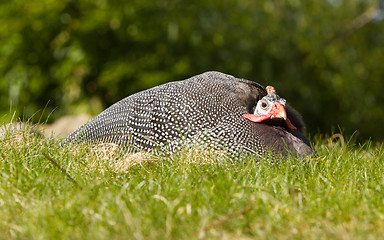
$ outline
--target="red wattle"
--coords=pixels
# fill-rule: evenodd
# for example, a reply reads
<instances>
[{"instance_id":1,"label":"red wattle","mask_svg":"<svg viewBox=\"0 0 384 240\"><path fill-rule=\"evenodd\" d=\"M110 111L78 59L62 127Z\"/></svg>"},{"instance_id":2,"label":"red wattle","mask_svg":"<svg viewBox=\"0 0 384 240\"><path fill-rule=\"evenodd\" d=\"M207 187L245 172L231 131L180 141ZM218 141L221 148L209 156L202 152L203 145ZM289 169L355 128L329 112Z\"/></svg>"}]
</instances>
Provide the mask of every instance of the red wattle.
<instances>
[{"instance_id":1,"label":"red wattle","mask_svg":"<svg viewBox=\"0 0 384 240\"><path fill-rule=\"evenodd\" d=\"M297 129L291 122L288 118L285 120L285 122L288 128L293 130L297 130Z\"/></svg>"},{"instance_id":2,"label":"red wattle","mask_svg":"<svg viewBox=\"0 0 384 240\"><path fill-rule=\"evenodd\" d=\"M248 114L244 114L243 116L244 118L249 120L253 122L261 122L270 118L270 116L266 115L260 115Z\"/></svg>"}]
</instances>

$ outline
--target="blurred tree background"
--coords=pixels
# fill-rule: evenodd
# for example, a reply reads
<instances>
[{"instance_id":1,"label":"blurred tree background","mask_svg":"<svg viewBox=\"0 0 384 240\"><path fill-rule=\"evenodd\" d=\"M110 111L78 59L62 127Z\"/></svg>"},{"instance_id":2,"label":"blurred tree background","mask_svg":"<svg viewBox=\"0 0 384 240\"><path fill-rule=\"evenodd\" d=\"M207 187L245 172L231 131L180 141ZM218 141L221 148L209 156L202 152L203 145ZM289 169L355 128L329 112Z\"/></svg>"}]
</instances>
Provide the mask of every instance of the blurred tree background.
<instances>
[{"instance_id":1,"label":"blurred tree background","mask_svg":"<svg viewBox=\"0 0 384 240\"><path fill-rule=\"evenodd\" d=\"M95 115L113 103L133 93L170 81L181 80L211 70L215 70L275 87L279 95L285 98L294 107L301 112L312 136L319 133L328 133L341 127L347 136L356 132L359 139L382 140L384 135L383 121L384 115L384 22L379 0L322 0L310 1L288 0L190 0L133 0L129 1L83 0L38 0L34 1L12 0L0 2L0 113L4 115L16 109L18 116L30 117L42 115L52 121L66 114L90 113Z\"/></svg>"}]
</instances>

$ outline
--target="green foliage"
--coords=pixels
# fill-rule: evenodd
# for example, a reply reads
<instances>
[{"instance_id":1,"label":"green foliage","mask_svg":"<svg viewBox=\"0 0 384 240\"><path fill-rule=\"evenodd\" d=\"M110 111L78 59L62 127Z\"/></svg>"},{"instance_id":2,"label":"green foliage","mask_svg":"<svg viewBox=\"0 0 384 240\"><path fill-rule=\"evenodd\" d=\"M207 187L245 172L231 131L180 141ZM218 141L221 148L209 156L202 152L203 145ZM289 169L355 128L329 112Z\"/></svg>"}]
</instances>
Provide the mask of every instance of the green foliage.
<instances>
[{"instance_id":1,"label":"green foliage","mask_svg":"<svg viewBox=\"0 0 384 240\"><path fill-rule=\"evenodd\" d=\"M365 10L377 4L375 0L315 1L226 0L222 1L111 1L97 0L63 1L41 0L32 2L16 0L1 2L0 15L2 22L0 29L0 112L6 112L10 104L22 115L30 117L49 103L45 116L57 107L54 118L66 113L90 112L95 114L115 102L135 92L169 81L180 80L210 70L215 70L256 81L266 85L275 85L277 92L302 113L311 133L330 132L333 127L340 126L348 135L357 131L360 138L382 139L384 129L377 128L384 118L383 83L384 42L383 21L374 21L361 25L354 22Z\"/></svg>"},{"instance_id":2,"label":"green foliage","mask_svg":"<svg viewBox=\"0 0 384 240\"><path fill-rule=\"evenodd\" d=\"M184 152L152 161L145 162L121 171L112 163L126 160L95 149L81 147L73 149L60 149L55 142L33 136L27 132L12 132L0 137L0 225L1 239L217 239L380 239L384 233L383 213L384 163L383 146L368 143L362 146L347 145L342 147L337 143L327 143L317 142L318 157L301 160L292 158L280 164L271 164L263 159L258 163L253 159L235 164L207 156L202 159L197 158L201 155ZM43 156L43 151L59 164L81 188L68 179L66 175Z\"/></svg>"}]
</instances>

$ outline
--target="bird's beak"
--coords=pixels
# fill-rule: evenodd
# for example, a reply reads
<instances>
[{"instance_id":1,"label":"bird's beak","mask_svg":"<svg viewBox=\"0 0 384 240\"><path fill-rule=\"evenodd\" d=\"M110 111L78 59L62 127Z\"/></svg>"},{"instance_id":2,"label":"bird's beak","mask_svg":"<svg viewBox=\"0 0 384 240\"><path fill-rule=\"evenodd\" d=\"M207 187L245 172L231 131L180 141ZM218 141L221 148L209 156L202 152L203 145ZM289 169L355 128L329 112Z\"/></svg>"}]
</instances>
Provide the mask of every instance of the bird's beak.
<instances>
[{"instance_id":1,"label":"bird's beak","mask_svg":"<svg viewBox=\"0 0 384 240\"><path fill-rule=\"evenodd\" d=\"M274 119L275 118L285 120L287 119L287 115L283 104L279 103L274 103L270 111L267 115L271 116L270 117L270 119Z\"/></svg>"},{"instance_id":2,"label":"bird's beak","mask_svg":"<svg viewBox=\"0 0 384 240\"><path fill-rule=\"evenodd\" d=\"M298 129L291 123L291 122L287 117L287 116L284 105L280 103L274 103L274 104L268 115L270 116L270 119L280 119L284 121L289 129L296 130Z\"/></svg>"},{"instance_id":3,"label":"bird's beak","mask_svg":"<svg viewBox=\"0 0 384 240\"><path fill-rule=\"evenodd\" d=\"M269 112L265 115L264 115L244 114L243 117L253 122L260 122L258 123L268 120L273 120L273 121L277 120L281 120L285 122L288 128L293 130L297 130L297 129L290 121L287 117L287 116L284 105L280 103L274 103L274 104Z\"/></svg>"}]
</instances>

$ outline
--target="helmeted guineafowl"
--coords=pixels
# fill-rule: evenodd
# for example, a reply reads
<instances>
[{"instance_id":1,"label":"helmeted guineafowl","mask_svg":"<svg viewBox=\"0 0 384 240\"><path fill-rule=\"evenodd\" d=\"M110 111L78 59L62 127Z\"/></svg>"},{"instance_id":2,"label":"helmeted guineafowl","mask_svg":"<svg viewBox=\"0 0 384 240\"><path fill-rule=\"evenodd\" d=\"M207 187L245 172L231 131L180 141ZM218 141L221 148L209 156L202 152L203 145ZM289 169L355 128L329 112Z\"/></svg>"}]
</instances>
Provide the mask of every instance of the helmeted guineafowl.
<instances>
[{"instance_id":1,"label":"helmeted guineafowl","mask_svg":"<svg viewBox=\"0 0 384 240\"><path fill-rule=\"evenodd\" d=\"M71 134L61 144L93 143L102 142L115 143L132 151L160 149L173 152L189 144L203 144L218 150L226 150L230 155L247 154L255 154L261 156L271 150L275 153L285 155L292 153L299 156L313 154L309 141L302 133L304 126L299 115L289 107L285 107L286 115L298 129L289 126L283 121L274 121L268 122L268 119L254 121L248 117L254 113L259 100L272 101L280 101L284 109L285 101L276 95L274 90L269 92L262 86L257 83L218 72L207 72L185 80L167 83L132 95L114 104ZM269 119L274 117L269 115Z\"/></svg>"}]
</instances>

